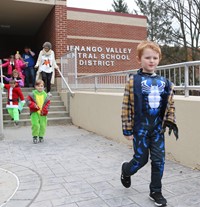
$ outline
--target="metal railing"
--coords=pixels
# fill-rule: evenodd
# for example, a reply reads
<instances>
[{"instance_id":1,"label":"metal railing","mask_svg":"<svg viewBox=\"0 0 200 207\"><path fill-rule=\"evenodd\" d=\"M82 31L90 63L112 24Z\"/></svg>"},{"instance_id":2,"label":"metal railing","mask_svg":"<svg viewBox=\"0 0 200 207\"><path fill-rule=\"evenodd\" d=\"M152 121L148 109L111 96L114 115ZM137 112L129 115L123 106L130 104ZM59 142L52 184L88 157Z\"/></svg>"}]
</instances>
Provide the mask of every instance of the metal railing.
<instances>
[{"instance_id":1,"label":"metal railing","mask_svg":"<svg viewBox=\"0 0 200 207\"><path fill-rule=\"evenodd\" d=\"M77 58L76 51L71 51L61 57L61 72L59 69L58 71L62 79L61 85L62 89L68 88L67 89L69 90L70 94L74 94L73 93L71 89L72 84L73 85L77 85Z\"/></svg>"},{"instance_id":2,"label":"metal railing","mask_svg":"<svg viewBox=\"0 0 200 207\"><path fill-rule=\"evenodd\" d=\"M175 86L175 90L183 90L185 96L189 96L189 91L200 90L200 61L193 61L189 62L186 62L169 65L161 66L158 67L158 74L159 74L167 78L172 82L173 82Z\"/></svg>"},{"instance_id":3,"label":"metal railing","mask_svg":"<svg viewBox=\"0 0 200 207\"><path fill-rule=\"evenodd\" d=\"M134 69L130 70L122 71L107 73L101 73L93 75L78 76L77 69L77 51L75 50L69 52L65 55L61 57L61 71L62 75L61 75L63 82L62 86L63 88L67 86L68 89L79 90L86 89L98 91L96 90L100 89L123 89L126 82L128 78L130 73L136 73L138 69ZM192 92L196 91L200 92L200 61L192 61L190 62L184 62L180 63L161 66L158 66L156 72L160 75L165 77L175 84L175 90L180 91L178 92L187 96Z\"/></svg>"},{"instance_id":4,"label":"metal railing","mask_svg":"<svg viewBox=\"0 0 200 207\"><path fill-rule=\"evenodd\" d=\"M189 92L195 90L199 91L200 89L200 61L194 61L190 62L186 62L168 65L160 66L157 67L156 73L163 76L167 78L172 82L173 82L175 86L175 90L182 91L185 96L189 96ZM74 89L91 89L97 91L95 90L102 89L121 89L123 88L130 73L136 73L138 69L135 69L131 70L115 72L90 75L77 77L77 79L76 84L71 84L70 87Z\"/></svg>"},{"instance_id":5,"label":"metal railing","mask_svg":"<svg viewBox=\"0 0 200 207\"><path fill-rule=\"evenodd\" d=\"M65 78L59 69L56 70L59 72L60 76L61 77L64 84L65 84L65 88L67 88L70 93L71 97L72 95L73 97L74 93L71 89Z\"/></svg>"}]
</instances>

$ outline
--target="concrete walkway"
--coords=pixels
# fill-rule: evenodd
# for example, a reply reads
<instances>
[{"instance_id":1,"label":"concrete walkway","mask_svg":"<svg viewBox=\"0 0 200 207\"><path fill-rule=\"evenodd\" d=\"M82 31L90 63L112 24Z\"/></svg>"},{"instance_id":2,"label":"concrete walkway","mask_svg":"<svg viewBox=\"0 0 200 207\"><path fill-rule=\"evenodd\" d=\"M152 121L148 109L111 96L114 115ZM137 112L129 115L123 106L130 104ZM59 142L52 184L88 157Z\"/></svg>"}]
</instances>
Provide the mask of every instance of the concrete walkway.
<instances>
[{"instance_id":1,"label":"concrete walkway","mask_svg":"<svg viewBox=\"0 0 200 207\"><path fill-rule=\"evenodd\" d=\"M132 156L132 149L126 145L109 140L103 137L78 128L74 126L48 126L45 143L33 144L30 127L8 128L4 129L5 139L0 142L0 207L4 206L9 207L78 207L152 207L156 205L148 198L149 191L148 187L150 179L150 163L132 177L132 188L126 189L121 185L120 180L121 163L125 160L129 160ZM200 172L193 170L170 161L166 161L165 171L163 181L163 193L168 201L168 207L200 207Z\"/></svg>"}]
</instances>

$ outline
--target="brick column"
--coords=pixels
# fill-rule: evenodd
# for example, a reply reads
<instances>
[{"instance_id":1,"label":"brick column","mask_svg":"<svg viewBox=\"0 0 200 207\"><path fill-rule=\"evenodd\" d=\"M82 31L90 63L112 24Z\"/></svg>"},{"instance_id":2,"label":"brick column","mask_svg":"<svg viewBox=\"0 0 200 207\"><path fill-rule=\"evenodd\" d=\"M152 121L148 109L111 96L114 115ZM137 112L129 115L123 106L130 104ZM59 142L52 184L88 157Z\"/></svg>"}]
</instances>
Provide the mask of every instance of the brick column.
<instances>
[{"instance_id":1,"label":"brick column","mask_svg":"<svg viewBox=\"0 0 200 207\"><path fill-rule=\"evenodd\" d=\"M55 54L56 55L56 59L59 59L62 55L66 53L67 43L67 6L62 4L63 5L55 5L54 16L55 14L55 20L54 24L55 28L54 32L55 36L54 41L56 42L53 42ZM61 2L60 0L59 2Z\"/></svg>"}]
</instances>

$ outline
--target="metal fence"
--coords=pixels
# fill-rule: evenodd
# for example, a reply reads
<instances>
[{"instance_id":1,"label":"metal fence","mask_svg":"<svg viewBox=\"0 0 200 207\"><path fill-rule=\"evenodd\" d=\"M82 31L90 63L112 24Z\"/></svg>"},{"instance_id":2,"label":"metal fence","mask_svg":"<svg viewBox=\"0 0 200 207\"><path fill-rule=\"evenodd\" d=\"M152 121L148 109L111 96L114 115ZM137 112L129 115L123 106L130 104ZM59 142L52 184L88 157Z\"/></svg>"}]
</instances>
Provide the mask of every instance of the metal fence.
<instances>
[{"instance_id":1,"label":"metal fence","mask_svg":"<svg viewBox=\"0 0 200 207\"><path fill-rule=\"evenodd\" d=\"M100 89L123 89L128 78L130 73L136 73L137 69L107 73L83 76L78 76L77 69L76 51L68 54L61 59L62 71L66 75L66 79L70 87L74 90L81 90L86 89L98 91L96 90ZM157 67L156 73L163 76L167 78L172 82L173 82L175 86L175 90L178 90L180 94L187 96L195 91L200 92L200 61L192 61L190 62L186 62L180 63L161 66ZM65 64L66 61L66 66Z\"/></svg>"},{"instance_id":2,"label":"metal fence","mask_svg":"<svg viewBox=\"0 0 200 207\"><path fill-rule=\"evenodd\" d=\"M186 62L168 65L163 66L159 66L157 71L158 73L159 74L167 78L172 82L173 82L175 86L175 90L180 90L184 91L184 95L187 96L189 96L190 92L199 91L200 89L200 61L193 61L189 62Z\"/></svg>"}]
</instances>

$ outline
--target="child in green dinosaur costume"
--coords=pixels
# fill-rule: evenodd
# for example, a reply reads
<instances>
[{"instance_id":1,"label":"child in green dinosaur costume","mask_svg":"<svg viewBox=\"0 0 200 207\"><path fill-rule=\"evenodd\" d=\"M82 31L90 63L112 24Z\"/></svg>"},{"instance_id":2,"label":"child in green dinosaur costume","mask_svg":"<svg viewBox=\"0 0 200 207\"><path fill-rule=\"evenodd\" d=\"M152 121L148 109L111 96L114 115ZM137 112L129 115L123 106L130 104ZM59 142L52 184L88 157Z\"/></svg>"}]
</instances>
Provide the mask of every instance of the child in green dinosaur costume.
<instances>
[{"instance_id":1,"label":"child in green dinosaur costume","mask_svg":"<svg viewBox=\"0 0 200 207\"><path fill-rule=\"evenodd\" d=\"M28 95L27 100L27 104L30 110L30 114L31 118L32 130L33 142L35 145L38 141L39 138L39 142L43 142L45 140L43 139L46 131L47 121L47 116L49 108L50 103L50 99L49 98L44 90L44 82L41 80L37 80L35 84L35 90L33 90L31 94Z\"/></svg>"}]
</instances>

